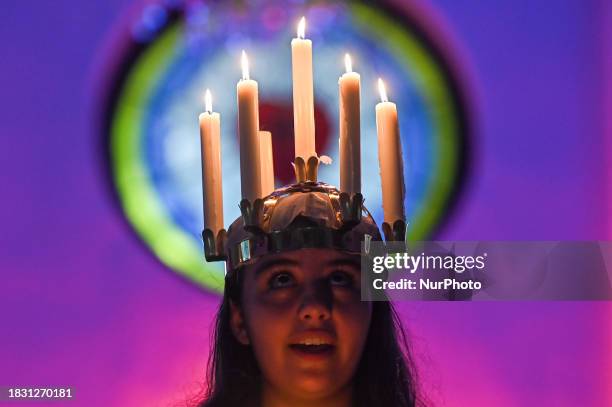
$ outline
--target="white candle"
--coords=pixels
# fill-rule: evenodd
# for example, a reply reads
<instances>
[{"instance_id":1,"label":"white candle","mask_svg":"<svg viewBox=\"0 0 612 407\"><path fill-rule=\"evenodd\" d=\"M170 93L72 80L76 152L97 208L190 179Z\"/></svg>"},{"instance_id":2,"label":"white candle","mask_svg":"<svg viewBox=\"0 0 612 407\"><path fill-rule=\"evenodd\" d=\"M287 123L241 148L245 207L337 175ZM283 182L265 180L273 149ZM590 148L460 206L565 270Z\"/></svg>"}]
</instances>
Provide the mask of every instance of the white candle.
<instances>
[{"instance_id":1,"label":"white candle","mask_svg":"<svg viewBox=\"0 0 612 407\"><path fill-rule=\"evenodd\" d=\"M261 178L260 157L259 134L258 91L258 83L250 78L249 73L248 61L244 50L242 53L242 78L237 85L238 107L238 122L240 153L241 187L242 198L245 198L252 202L256 199L261 197Z\"/></svg>"},{"instance_id":2,"label":"white candle","mask_svg":"<svg viewBox=\"0 0 612 407\"><path fill-rule=\"evenodd\" d=\"M352 70L352 62L349 54L345 54L345 63L346 73L341 76L339 80L340 106L340 121L339 125L340 135L340 192L356 193L361 192L361 171L360 148L360 75Z\"/></svg>"},{"instance_id":3,"label":"white candle","mask_svg":"<svg viewBox=\"0 0 612 407\"><path fill-rule=\"evenodd\" d=\"M274 181L273 156L272 139L271 132L267 131L259 131L260 143L260 154L261 172L262 198L273 192L275 188Z\"/></svg>"},{"instance_id":4,"label":"white candle","mask_svg":"<svg viewBox=\"0 0 612 407\"><path fill-rule=\"evenodd\" d=\"M388 101L385 87L383 81L379 79L378 84L381 97L381 103L376 104L376 117L378 141L380 174L381 178L384 216L384 221L391 225L398 219L405 220L404 207L404 186L402 152L399 131L397 109L395 104Z\"/></svg>"},{"instance_id":5,"label":"white candle","mask_svg":"<svg viewBox=\"0 0 612 407\"><path fill-rule=\"evenodd\" d=\"M305 38L305 19L303 16L298 25L297 37L291 41L292 55L292 71L293 93L294 121L295 149L295 157L300 156L306 160L311 156L316 155L315 148L315 132L314 109L313 84L312 47L311 41Z\"/></svg>"},{"instance_id":6,"label":"white candle","mask_svg":"<svg viewBox=\"0 0 612 407\"><path fill-rule=\"evenodd\" d=\"M219 230L223 229L223 210L221 160L220 145L220 114L212 111L212 98L209 90L207 88L205 96L205 112L199 115L200 136L201 146L202 176L203 201L204 217L204 228L212 231L215 238Z\"/></svg>"}]
</instances>

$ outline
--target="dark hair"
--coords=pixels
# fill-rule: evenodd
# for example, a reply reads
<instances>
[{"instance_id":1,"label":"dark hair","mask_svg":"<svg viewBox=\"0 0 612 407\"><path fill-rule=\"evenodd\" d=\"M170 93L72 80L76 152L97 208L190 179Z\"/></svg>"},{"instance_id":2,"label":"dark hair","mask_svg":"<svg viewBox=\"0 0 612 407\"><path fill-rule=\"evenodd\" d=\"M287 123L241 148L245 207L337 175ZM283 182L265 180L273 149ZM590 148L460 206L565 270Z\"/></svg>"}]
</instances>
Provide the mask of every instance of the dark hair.
<instances>
[{"instance_id":1,"label":"dark hair","mask_svg":"<svg viewBox=\"0 0 612 407\"><path fill-rule=\"evenodd\" d=\"M362 356L355 375L354 392L355 407L387 406L398 407L409 407L423 404L417 398L416 374L403 327L399 318L391 303L386 301L375 301L372 305L372 319ZM243 272L230 271L225 280L224 296L216 318L216 323L212 338L212 350L209 357L207 373L208 387L204 401L200 402L199 407L223 407L246 406L258 407L261 394L261 373L251 347L239 343L233 335L230 325L230 300L240 306L241 302Z\"/></svg>"}]
</instances>

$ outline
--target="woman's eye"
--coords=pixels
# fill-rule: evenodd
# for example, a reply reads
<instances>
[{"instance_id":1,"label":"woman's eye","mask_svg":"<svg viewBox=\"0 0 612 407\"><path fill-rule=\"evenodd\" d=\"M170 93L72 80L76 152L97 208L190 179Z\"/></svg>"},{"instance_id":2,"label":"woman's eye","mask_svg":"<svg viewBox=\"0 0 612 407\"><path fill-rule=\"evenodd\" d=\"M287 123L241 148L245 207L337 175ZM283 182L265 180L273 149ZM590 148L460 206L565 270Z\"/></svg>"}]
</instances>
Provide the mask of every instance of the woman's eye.
<instances>
[{"instance_id":1,"label":"woman's eye","mask_svg":"<svg viewBox=\"0 0 612 407\"><path fill-rule=\"evenodd\" d=\"M331 273L329 279L331 284L335 286L342 286L344 287L353 285L353 277L349 274L347 272L341 271L333 271L335 272Z\"/></svg>"},{"instance_id":2,"label":"woman's eye","mask_svg":"<svg viewBox=\"0 0 612 407\"><path fill-rule=\"evenodd\" d=\"M294 283L294 277L290 274L285 272L281 272L274 275L270 278L269 283L269 287L274 289L281 288L291 287Z\"/></svg>"}]
</instances>

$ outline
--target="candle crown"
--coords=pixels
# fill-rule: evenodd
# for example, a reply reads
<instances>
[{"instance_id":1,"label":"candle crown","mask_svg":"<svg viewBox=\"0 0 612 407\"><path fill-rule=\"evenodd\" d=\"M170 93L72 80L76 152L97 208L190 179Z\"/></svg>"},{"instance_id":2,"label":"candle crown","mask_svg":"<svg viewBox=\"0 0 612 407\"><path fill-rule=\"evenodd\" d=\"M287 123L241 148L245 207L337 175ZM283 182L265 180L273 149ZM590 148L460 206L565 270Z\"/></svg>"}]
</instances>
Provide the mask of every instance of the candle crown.
<instances>
[{"instance_id":1,"label":"candle crown","mask_svg":"<svg viewBox=\"0 0 612 407\"><path fill-rule=\"evenodd\" d=\"M305 37L305 28L306 22L305 17L302 17L299 22L298 24L297 31L297 37L300 39L304 39Z\"/></svg>"},{"instance_id":2,"label":"candle crown","mask_svg":"<svg viewBox=\"0 0 612 407\"><path fill-rule=\"evenodd\" d=\"M269 193L261 191L264 183L251 182L262 170L261 161L263 154L261 135L266 134L259 129L257 102L257 86L254 92L249 92L251 103L243 103L241 90L251 89L250 83L238 84L242 189L248 191L240 203L241 216L233 222L226 232L222 229L214 233L209 227L203 233L206 260L211 261L226 260L228 273L232 273L262 256L305 248L323 248L359 254L364 241L367 253L370 242L374 240L382 240L382 236L372 216L364 206L360 186L337 189L330 185L317 181L319 159L314 149L314 108L312 82L312 45L310 40L304 41L306 20L302 16L297 27L297 39L292 42L292 67L294 91L294 118L296 154L295 169L297 183L277 189ZM358 136L350 138L341 134L340 149L344 144L353 156L350 171L345 171L353 177L348 184L356 184L352 179L360 179L359 108L350 108L341 100L340 111L357 112L355 120L340 122L352 124L350 133ZM405 239L404 213L381 225L387 241ZM399 181L386 188L383 184L383 195L390 190L392 198L402 195L400 205L403 213L403 171L400 160L391 173L399 176ZM243 49L241 55L242 81L250 80L248 57ZM389 102L384 82L379 77L378 86L382 102ZM352 59L347 52L344 57L346 73L353 73ZM205 95L206 111L212 112L212 96L207 88ZM382 127L396 131L392 136L399 137L396 119L394 125ZM341 94L355 95L355 92L342 92L342 85L349 81L341 81ZM393 189L401 184L401 194L393 194ZM240 121L242 107L248 120ZM401 154L401 147L398 141L394 151ZM387 218L387 211L383 196L383 209ZM266 190L275 188L272 175L271 187ZM386 110L377 108L377 126L379 110ZM360 78L356 73L349 76ZM261 137L251 137L254 133Z\"/></svg>"}]
</instances>

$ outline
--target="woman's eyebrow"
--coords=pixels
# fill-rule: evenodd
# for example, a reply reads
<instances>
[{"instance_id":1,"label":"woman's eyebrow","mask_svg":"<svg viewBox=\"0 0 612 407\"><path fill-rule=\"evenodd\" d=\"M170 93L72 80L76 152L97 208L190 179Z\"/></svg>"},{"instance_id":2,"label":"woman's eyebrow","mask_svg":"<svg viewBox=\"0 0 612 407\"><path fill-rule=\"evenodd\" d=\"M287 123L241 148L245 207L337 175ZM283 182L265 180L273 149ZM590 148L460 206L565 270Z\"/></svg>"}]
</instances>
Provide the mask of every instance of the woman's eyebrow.
<instances>
[{"instance_id":1,"label":"woman's eyebrow","mask_svg":"<svg viewBox=\"0 0 612 407\"><path fill-rule=\"evenodd\" d=\"M285 258L278 258L274 259L266 259L256 266L255 274L256 276L260 274L266 270L272 267L279 266L298 266L299 262L291 259Z\"/></svg>"},{"instance_id":2,"label":"woman's eyebrow","mask_svg":"<svg viewBox=\"0 0 612 407\"><path fill-rule=\"evenodd\" d=\"M359 258L343 258L341 259L336 259L331 261L326 264L326 266L330 267L343 266L353 266L358 268L359 270L361 267L361 259Z\"/></svg>"}]
</instances>

